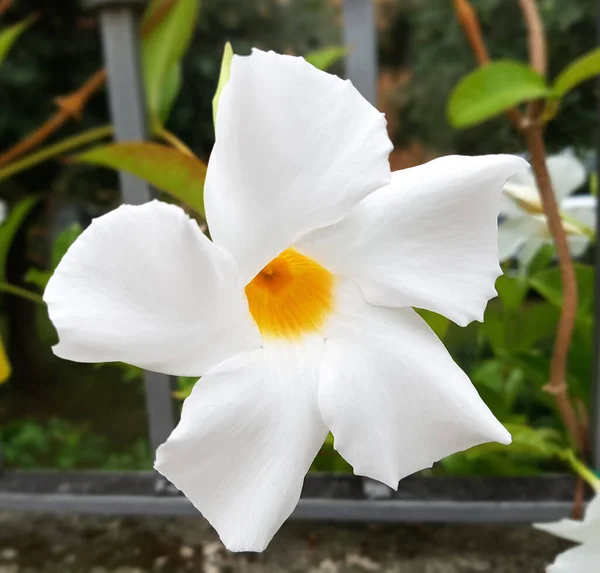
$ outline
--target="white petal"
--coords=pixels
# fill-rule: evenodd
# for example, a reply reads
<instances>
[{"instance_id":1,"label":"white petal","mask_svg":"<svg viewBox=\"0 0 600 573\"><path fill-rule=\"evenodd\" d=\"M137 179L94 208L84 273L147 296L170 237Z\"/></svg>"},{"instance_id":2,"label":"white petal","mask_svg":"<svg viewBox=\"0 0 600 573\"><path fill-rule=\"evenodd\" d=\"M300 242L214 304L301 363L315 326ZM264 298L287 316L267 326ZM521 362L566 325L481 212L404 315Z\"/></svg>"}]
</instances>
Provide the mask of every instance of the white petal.
<instances>
[{"instance_id":1,"label":"white petal","mask_svg":"<svg viewBox=\"0 0 600 573\"><path fill-rule=\"evenodd\" d=\"M592 230L595 230L596 224L596 209L597 201L595 196L589 195L582 195L584 196L569 197L563 200L560 206L562 212Z\"/></svg>"},{"instance_id":2,"label":"white petal","mask_svg":"<svg viewBox=\"0 0 600 573\"><path fill-rule=\"evenodd\" d=\"M102 362L119 361L168 374L198 376L223 360L240 352L260 347L261 338L251 317L235 263L227 253L207 239L192 220L178 207L155 201L139 206L125 205L95 220L67 252L50 281L44 295L51 319L61 340L53 349L58 356L80 362Z\"/></svg>"},{"instance_id":3,"label":"white petal","mask_svg":"<svg viewBox=\"0 0 600 573\"><path fill-rule=\"evenodd\" d=\"M581 162L573 156L565 155L554 155L547 158L547 166L556 198L559 203L565 198L575 191L585 183L587 177L585 168Z\"/></svg>"},{"instance_id":4,"label":"white petal","mask_svg":"<svg viewBox=\"0 0 600 573\"><path fill-rule=\"evenodd\" d=\"M597 495L590 503L586 510L584 520L563 519L557 522L551 523L536 523L533 527L559 537L578 543L596 543L600 545L600 496Z\"/></svg>"},{"instance_id":5,"label":"white petal","mask_svg":"<svg viewBox=\"0 0 600 573\"><path fill-rule=\"evenodd\" d=\"M393 173L391 185L368 196L339 224L310 233L298 243L298 248L336 274L357 280L367 299L374 304L388 306L414 306L440 313L462 325L476 319L481 320L487 301L495 295L494 282L501 272L498 262L497 223L499 201L505 179L525 164L523 159L507 155L474 157L451 156L438 159L424 165Z\"/></svg>"},{"instance_id":6,"label":"white petal","mask_svg":"<svg viewBox=\"0 0 600 573\"><path fill-rule=\"evenodd\" d=\"M567 236L567 241L569 248L572 257L577 258L581 257L587 250L590 244L590 240L587 236L573 235Z\"/></svg>"},{"instance_id":7,"label":"white petal","mask_svg":"<svg viewBox=\"0 0 600 573\"><path fill-rule=\"evenodd\" d=\"M319 406L324 420L334 435L335 447L354 468L355 473L379 480L394 488L403 477L428 467L445 456L487 441L510 442L510 435L488 409L465 374L453 361L441 342L418 315L411 309L393 309L373 306L366 302L356 285L346 281L340 285L337 295L337 310L327 329L325 351L319 376Z\"/></svg>"},{"instance_id":8,"label":"white petal","mask_svg":"<svg viewBox=\"0 0 600 573\"><path fill-rule=\"evenodd\" d=\"M541 247L549 240L536 236L532 236L527 240L518 254L519 264L523 267L528 267Z\"/></svg>"},{"instance_id":9,"label":"white petal","mask_svg":"<svg viewBox=\"0 0 600 573\"><path fill-rule=\"evenodd\" d=\"M500 262L503 262L517 255L517 254L522 247L534 233L535 229L534 224L531 217L526 216L522 216L512 219L510 219L499 224L498 233L498 254Z\"/></svg>"},{"instance_id":10,"label":"white petal","mask_svg":"<svg viewBox=\"0 0 600 573\"><path fill-rule=\"evenodd\" d=\"M233 551L262 551L297 504L305 475L328 433L318 412L316 392L318 369L323 349L323 340L309 341L304 345L275 345L235 357L217 367L197 382L190 397L185 401L180 422L167 441L158 449L155 467L189 498L216 529L227 548Z\"/></svg>"},{"instance_id":11,"label":"white petal","mask_svg":"<svg viewBox=\"0 0 600 573\"><path fill-rule=\"evenodd\" d=\"M546 573L597 573L600 569L600 545L597 540L593 545L584 545L570 549L560 554L552 565L546 569Z\"/></svg>"},{"instance_id":12,"label":"white petal","mask_svg":"<svg viewBox=\"0 0 600 573\"><path fill-rule=\"evenodd\" d=\"M233 56L230 79L221 97L216 127L216 142L210 158L205 188L205 199L208 222L213 239L235 257L244 279L248 283L261 268L306 232L339 221L359 200L390 181L388 156L392 146L387 135L385 118L362 97L350 82L318 70L302 59L254 50L250 57Z\"/></svg>"},{"instance_id":13,"label":"white petal","mask_svg":"<svg viewBox=\"0 0 600 573\"><path fill-rule=\"evenodd\" d=\"M1 200L0 201L0 225L4 222L7 217L7 206L5 201Z\"/></svg>"}]
</instances>

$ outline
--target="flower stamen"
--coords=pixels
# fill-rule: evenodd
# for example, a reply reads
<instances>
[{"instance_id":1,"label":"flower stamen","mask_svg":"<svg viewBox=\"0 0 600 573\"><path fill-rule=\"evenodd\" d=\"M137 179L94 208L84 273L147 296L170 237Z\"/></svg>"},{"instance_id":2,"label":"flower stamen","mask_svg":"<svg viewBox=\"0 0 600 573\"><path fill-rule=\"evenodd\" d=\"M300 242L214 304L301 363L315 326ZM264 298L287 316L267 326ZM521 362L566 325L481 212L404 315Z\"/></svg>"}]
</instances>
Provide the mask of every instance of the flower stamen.
<instances>
[{"instance_id":1,"label":"flower stamen","mask_svg":"<svg viewBox=\"0 0 600 573\"><path fill-rule=\"evenodd\" d=\"M319 331L333 308L333 274L311 259L299 253L293 247L284 251L264 267L245 288L250 311L263 337L296 339L308 333Z\"/></svg>"}]
</instances>

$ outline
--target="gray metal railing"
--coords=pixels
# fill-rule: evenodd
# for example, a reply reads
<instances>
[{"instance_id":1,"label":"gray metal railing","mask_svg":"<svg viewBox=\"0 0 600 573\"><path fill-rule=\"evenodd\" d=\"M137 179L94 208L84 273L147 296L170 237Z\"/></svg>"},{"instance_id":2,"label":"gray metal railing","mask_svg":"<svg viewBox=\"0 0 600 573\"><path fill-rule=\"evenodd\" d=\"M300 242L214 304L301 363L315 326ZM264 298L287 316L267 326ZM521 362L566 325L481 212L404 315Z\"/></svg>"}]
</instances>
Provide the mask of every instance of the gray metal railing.
<instances>
[{"instance_id":1,"label":"gray metal railing","mask_svg":"<svg viewBox=\"0 0 600 573\"><path fill-rule=\"evenodd\" d=\"M503 478L410 478L401 482L398 494L380 484L353 476L320 477L309 473L301 501L292 516L301 519L316 519L346 521L523 522L551 520L567 515L573 506L570 499L574 481L571 477L553 476L507 480ZM6 472L0 481L0 509L45 511L61 513L197 515L197 511L164 480L152 472L18 472ZM141 10L148 0L87 0L87 6L99 10L104 55L108 71L110 108L117 141L146 140L148 135L139 56L138 22ZM366 98L375 105L377 71L376 36L372 0L343 0L344 21L343 38L349 50L346 60L347 75ZM175 424L170 377L146 371L144 375L150 439L153 450L167 438ZM119 173L124 201L131 204L144 203L152 197L152 191L146 182L125 173ZM600 360L595 367L593 425L593 462L600 469ZM600 356L600 264L597 263L595 331L596 356ZM600 201L597 215L600 222Z\"/></svg>"}]
</instances>

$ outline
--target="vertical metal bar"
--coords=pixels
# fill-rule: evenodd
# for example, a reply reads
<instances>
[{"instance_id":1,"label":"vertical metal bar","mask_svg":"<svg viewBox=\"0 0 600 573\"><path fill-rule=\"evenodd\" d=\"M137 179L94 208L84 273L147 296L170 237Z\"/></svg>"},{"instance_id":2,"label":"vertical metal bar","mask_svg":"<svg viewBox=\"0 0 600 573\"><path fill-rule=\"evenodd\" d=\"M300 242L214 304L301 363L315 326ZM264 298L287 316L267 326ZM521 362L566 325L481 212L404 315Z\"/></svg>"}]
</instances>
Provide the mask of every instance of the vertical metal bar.
<instances>
[{"instance_id":1,"label":"vertical metal bar","mask_svg":"<svg viewBox=\"0 0 600 573\"><path fill-rule=\"evenodd\" d=\"M594 307L594 361L591 404L591 427L592 463L596 471L600 471L600 253L597 242L595 250L595 278ZM596 174L600 183L600 96L597 95L596 153ZM600 226L600 202L598 200L596 210L596 235L598 238ZM600 2L597 14L597 42L600 43ZM597 94L600 89L600 80L597 80Z\"/></svg>"},{"instance_id":2,"label":"vertical metal bar","mask_svg":"<svg viewBox=\"0 0 600 573\"><path fill-rule=\"evenodd\" d=\"M134 7L123 4L108 4L100 8L100 21L105 61L108 72L108 86L111 116L114 124L117 141L146 140L147 136L146 111L139 57L138 22L137 11ZM152 372L144 372L147 411L151 444L154 450L164 442L174 427L174 421L170 377ZM152 194L149 186L145 181L121 171L119 175L124 202L132 204L140 204L149 200Z\"/></svg>"},{"instance_id":3,"label":"vertical metal bar","mask_svg":"<svg viewBox=\"0 0 600 573\"><path fill-rule=\"evenodd\" d=\"M344 44L349 50L346 56L346 75L362 95L372 104L376 106L377 84L377 46L376 31L374 19L374 9L372 0L343 0L343 38Z\"/></svg>"}]
</instances>

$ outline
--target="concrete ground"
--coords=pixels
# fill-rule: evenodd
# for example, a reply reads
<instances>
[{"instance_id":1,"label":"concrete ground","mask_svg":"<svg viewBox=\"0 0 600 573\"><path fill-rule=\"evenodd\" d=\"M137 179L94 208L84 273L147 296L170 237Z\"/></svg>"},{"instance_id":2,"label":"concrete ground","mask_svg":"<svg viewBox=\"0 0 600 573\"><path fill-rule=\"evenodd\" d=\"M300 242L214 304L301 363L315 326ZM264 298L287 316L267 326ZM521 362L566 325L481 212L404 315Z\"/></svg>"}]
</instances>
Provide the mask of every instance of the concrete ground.
<instances>
[{"instance_id":1,"label":"concrete ground","mask_svg":"<svg viewBox=\"0 0 600 573\"><path fill-rule=\"evenodd\" d=\"M19 513L0 513L0 573L174 573L194 571L200 573L354 573L369 572L392 573L543 573L545 568L568 544L527 526L481 525L365 525L287 522L264 554L232 554L226 551L209 525L200 518L163 518L151 517L125 518L43 515Z\"/></svg>"}]
</instances>

